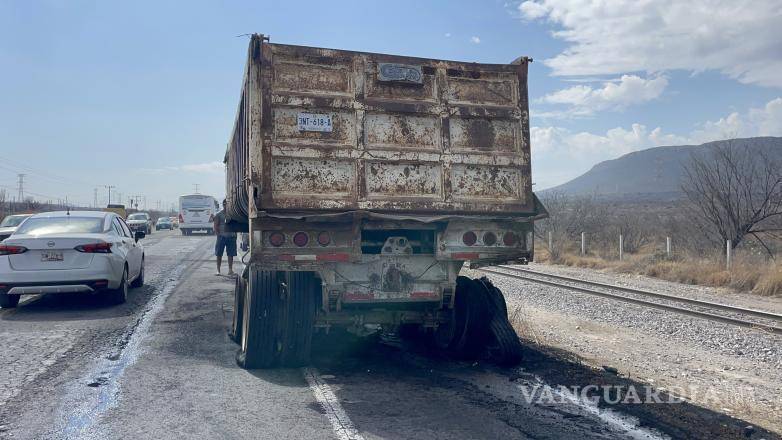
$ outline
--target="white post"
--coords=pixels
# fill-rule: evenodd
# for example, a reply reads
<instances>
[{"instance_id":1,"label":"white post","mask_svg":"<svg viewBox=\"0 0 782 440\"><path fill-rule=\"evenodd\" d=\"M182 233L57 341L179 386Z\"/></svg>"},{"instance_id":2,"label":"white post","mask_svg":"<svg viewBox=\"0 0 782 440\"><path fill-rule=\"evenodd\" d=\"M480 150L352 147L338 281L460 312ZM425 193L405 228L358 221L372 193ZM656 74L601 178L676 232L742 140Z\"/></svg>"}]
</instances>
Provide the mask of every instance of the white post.
<instances>
[{"instance_id":1,"label":"white post","mask_svg":"<svg viewBox=\"0 0 782 440\"><path fill-rule=\"evenodd\" d=\"M671 237L666 237L666 253L668 258L672 257L671 256Z\"/></svg>"},{"instance_id":2,"label":"white post","mask_svg":"<svg viewBox=\"0 0 782 440\"><path fill-rule=\"evenodd\" d=\"M621 233L619 236L619 260L621 261L623 258L623 236Z\"/></svg>"},{"instance_id":3,"label":"white post","mask_svg":"<svg viewBox=\"0 0 782 440\"><path fill-rule=\"evenodd\" d=\"M727 240L726 243L726 266L727 270L731 269L732 258L731 251L732 251L731 246L731 240Z\"/></svg>"},{"instance_id":4,"label":"white post","mask_svg":"<svg viewBox=\"0 0 782 440\"><path fill-rule=\"evenodd\" d=\"M548 233L548 246L549 252L550 254L553 250L553 246L552 233L550 230Z\"/></svg>"},{"instance_id":5,"label":"white post","mask_svg":"<svg viewBox=\"0 0 782 440\"><path fill-rule=\"evenodd\" d=\"M585 235L585 234L583 231L581 234L581 254L582 256L586 254Z\"/></svg>"}]
</instances>

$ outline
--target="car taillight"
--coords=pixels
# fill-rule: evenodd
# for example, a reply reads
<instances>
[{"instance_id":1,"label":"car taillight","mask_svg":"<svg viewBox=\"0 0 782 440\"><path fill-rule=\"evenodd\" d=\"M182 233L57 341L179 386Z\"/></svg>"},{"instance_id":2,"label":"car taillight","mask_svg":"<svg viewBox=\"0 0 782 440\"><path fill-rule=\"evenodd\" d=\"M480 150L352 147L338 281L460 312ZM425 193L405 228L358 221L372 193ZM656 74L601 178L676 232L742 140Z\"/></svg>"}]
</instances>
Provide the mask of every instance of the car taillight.
<instances>
[{"instance_id":1,"label":"car taillight","mask_svg":"<svg viewBox=\"0 0 782 440\"><path fill-rule=\"evenodd\" d=\"M318 234L317 239L318 243L322 246L326 246L330 244L331 240L331 238L328 232L324 231L323 231Z\"/></svg>"},{"instance_id":2,"label":"car taillight","mask_svg":"<svg viewBox=\"0 0 782 440\"><path fill-rule=\"evenodd\" d=\"M504 245L509 246L515 246L518 241L518 236L513 232L507 231L503 236L503 241Z\"/></svg>"},{"instance_id":3,"label":"car taillight","mask_svg":"<svg viewBox=\"0 0 782 440\"><path fill-rule=\"evenodd\" d=\"M111 249L112 243L107 243L102 242L100 243L95 243L80 245L73 248L77 251L85 253L111 253Z\"/></svg>"},{"instance_id":4,"label":"car taillight","mask_svg":"<svg viewBox=\"0 0 782 440\"><path fill-rule=\"evenodd\" d=\"M477 241L477 236L473 231L469 231L464 233L462 239L464 244L468 246L473 246Z\"/></svg>"},{"instance_id":5,"label":"car taillight","mask_svg":"<svg viewBox=\"0 0 782 440\"><path fill-rule=\"evenodd\" d=\"M483 241L484 245L489 246L493 246L497 241L497 236L492 232L485 232L483 236Z\"/></svg>"},{"instance_id":6,"label":"car taillight","mask_svg":"<svg viewBox=\"0 0 782 440\"><path fill-rule=\"evenodd\" d=\"M7 255L11 255L25 253L28 249L22 246L8 245L0 245L0 256Z\"/></svg>"},{"instance_id":7,"label":"car taillight","mask_svg":"<svg viewBox=\"0 0 782 440\"><path fill-rule=\"evenodd\" d=\"M269 237L269 243L273 246L278 247L283 245L285 241L285 236L281 233L277 232L273 232Z\"/></svg>"},{"instance_id":8,"label":"car taillight","mask_svg":"<svg viewBox=\"0 0 782 440\"><path fill-rule=\"evenodd\" d=\"M307 245L309 240L309 237L307 233L303 232L298 232L293 236L293 241L296 246L302 247Z\"/></svg>"}]
</instances>

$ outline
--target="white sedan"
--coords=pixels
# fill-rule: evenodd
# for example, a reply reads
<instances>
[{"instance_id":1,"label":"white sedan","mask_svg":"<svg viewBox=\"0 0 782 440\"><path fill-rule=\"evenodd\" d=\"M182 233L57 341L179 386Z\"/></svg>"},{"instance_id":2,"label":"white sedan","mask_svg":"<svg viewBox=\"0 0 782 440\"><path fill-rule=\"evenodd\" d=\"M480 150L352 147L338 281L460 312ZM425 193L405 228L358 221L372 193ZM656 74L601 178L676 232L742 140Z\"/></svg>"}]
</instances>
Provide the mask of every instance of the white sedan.
<instances>
[{"instance_id":1,"label":"white sedan","mask_svg":"<svg viewBox=\"0 0 782 440\"><path fill-rule=\"evenodd\" d=\"M7 308L17 307L20 295L31 294L97 292L104 293L113 304L126 302L129 287L140 287L144 281L144 249L138 241L145 236L143 232L132 233L122 218L111 212L78 211L39 213L30 217L8 238L0 244L0 307Z\"/></svg>"}]
</instances>

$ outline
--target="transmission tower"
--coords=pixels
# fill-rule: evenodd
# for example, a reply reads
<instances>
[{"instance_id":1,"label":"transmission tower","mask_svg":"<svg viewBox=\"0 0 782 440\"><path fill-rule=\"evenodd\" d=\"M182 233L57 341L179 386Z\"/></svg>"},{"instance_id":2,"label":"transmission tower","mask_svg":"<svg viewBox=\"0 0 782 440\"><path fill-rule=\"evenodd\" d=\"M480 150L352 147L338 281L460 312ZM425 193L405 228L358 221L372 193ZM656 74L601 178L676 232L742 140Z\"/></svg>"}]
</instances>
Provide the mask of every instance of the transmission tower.
<instances>
[{"instance_id":1,"label":"transmission tower","mask_svg":"<svg viewBox=\"0 0 782 440\"><path fill-rule=\"evenodd\" d=\"M25 174L20 173L19 175L18 173L18 201L23 203L24 199L24 177L27 175Z\"/></svg>"}]
</instances>

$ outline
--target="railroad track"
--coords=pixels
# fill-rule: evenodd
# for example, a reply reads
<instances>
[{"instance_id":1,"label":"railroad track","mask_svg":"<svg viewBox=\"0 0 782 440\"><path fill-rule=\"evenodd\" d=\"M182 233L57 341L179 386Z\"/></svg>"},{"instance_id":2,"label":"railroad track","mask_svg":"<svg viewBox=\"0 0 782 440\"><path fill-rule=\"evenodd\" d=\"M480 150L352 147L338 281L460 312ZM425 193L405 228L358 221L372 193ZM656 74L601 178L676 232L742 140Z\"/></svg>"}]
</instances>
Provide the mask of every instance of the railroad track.
<instances>
[{"instance_id":1,"label":"railroad track","mask_svg":"<svg viewBox=\"0 0 782 440\"><path fill-rule=\"evenodd\" d=\"M782 328L776 323L782 323L782 315L764 311L733 306L626 287L551 274L521 268L506 266L497 266L493 269L485 268L479 270L488 273L571 290L610 299L622 301L648 307L655 308L733 325L767 332L782 335ZM629 295L616 294L609 291L622 292ZM749 317L756 318L750 321Z\"/></svg>"}]
</instances>

